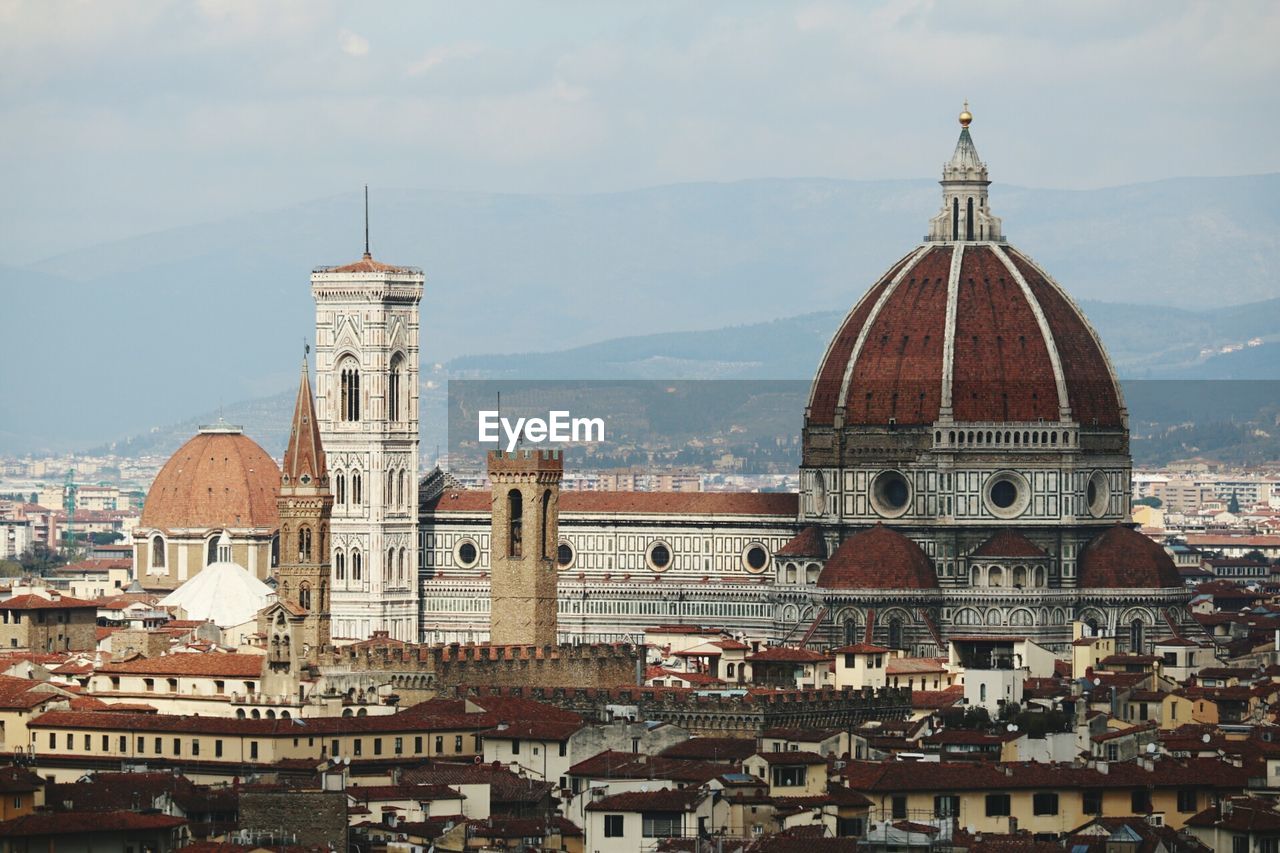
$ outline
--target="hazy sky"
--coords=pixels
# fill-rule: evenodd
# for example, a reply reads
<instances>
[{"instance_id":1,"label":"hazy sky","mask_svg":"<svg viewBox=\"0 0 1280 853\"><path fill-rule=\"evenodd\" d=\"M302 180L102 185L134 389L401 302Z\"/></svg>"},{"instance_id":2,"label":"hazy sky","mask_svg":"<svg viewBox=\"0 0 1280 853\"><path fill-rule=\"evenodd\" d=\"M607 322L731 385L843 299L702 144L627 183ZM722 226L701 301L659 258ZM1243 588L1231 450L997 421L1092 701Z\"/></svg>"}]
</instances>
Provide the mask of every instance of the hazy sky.
<instances>
[{"instance_id":1,"label":"hazy sky","mask_svg":"<svg viewBox=\"0 0 1280 853\"><path fill-rule=\"evenodd\" d=\"M361 184L529 192L591 192L673 182L774 176L933 177L949 150L960 102L970 98L978 147L999 182L1078 188L1179 176L1267 172L1279 170L1280 2L939 2L894 0L878 3L689 2L405 3L239 0L188 2L0 0L0 226L3 263L19 264L84 245L348 191Z\"/></svg>"}]
</instances>

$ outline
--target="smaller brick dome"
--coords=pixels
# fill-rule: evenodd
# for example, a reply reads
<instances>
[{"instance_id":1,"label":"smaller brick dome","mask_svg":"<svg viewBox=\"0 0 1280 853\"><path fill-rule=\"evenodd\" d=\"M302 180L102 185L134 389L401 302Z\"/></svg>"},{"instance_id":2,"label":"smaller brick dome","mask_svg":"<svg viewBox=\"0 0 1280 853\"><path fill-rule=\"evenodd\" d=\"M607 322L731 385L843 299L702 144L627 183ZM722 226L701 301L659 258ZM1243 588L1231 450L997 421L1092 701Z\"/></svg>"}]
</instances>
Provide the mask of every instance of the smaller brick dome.
<instances>
[{"instance_id":1,"label":"smaller brick dome","mask_svg":"<svg viewBox=\"0 0 1280 853\"><path fill-rule=\"evenodd\" d=\"M817 581L817 587L833 589L931 589L939 587L935 569L928 555L911 539L882 525L878 525L853 535L841 543L826 564Z\"/></svg>"},{"instance_id":2,"label":"smaller brick dome","mask_svg":"<svg viewBox=\"0 0 1280 853\"><path fill-rule=\"evenodd\" d=\"M1116 525L1089 542L1079 556L1079 588L1171 588L1184 586L1183 582L1170 556L1160 545L1130 527Z\"/></svg>"},{"instance_id":3,"label":"smaller brick dome","mask_svg":"<svg viewBox=\"0 0 1280 853\"><path fill-rule=\"evenodd\" d=\"M254 528L273 529L279 527L277 497L281 479L280 469L266 451L236 427L219 426L202 429L167 461L151 486L141 514L140 526L145 529L175 530L180 529Z\"/></svg>"}]
</instances>

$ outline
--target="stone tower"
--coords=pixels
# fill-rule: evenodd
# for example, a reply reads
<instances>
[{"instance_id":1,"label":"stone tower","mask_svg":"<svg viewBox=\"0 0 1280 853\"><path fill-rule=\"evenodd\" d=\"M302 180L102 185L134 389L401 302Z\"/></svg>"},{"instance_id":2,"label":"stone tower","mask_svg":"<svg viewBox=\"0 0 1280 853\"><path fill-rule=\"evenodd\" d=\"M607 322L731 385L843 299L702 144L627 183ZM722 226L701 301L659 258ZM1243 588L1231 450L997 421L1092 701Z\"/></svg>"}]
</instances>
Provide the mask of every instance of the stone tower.
<instances>
[{"instance_id":1,"label":"stone tower","mask_svg":"<svg viewBox=\"0 0 1280 853\"><path fill-rule=\"evenodd\" d=\"M279 563L276 569L277 599L286 609L293 625L288 642L293 655L301 656L304 649L318 649L330 645L330 598L331 594L329 536L333 501L325 455L315 414L307 365L304 360L288 445L285 452L277 505L281 522ZM272 639L280 644L279 655L285 657L284 638Z\"/></svg>"},{"instance_id":2,"label":"stone tower","mask_svg":"<svg viewBox=\"0 0 1280 853\"><path fill-rule=\"evenodd\" d=\"M310 279L316 304L317 414L331 477L334 505L331 533L333 630L336 637L363 639L380 630L406 642L418 640L417 550L417 518L419 311L425 277L417 268L395 266L374 260L367 250L361 260L348 265L315 269Z\"/></svg>"},{"instance_id":3,"label":"stone tower","mask_svg":"<svg viewBox=\"0 0 1280 853\"><path fill-rule=\"evenodd\" d=\"M492 489L490 643L497 645L543 645L557 643L557 570L555 560L558 543L558 509L560 485L563 474L563 461L559 451L518 450L513 453L491 452L488 458L488 471Z\"/></svg>"}]
</instances>

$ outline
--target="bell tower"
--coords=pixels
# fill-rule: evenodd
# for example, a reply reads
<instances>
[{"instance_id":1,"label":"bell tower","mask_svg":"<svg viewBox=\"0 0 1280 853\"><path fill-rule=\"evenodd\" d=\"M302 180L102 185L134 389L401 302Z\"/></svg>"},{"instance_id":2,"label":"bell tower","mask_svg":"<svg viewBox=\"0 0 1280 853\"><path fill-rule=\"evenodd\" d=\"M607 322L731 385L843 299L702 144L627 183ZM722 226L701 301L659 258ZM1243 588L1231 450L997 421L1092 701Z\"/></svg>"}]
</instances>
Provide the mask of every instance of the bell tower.
<instances>
[{"instance_id":1,"label":"bell tower","mask_svg":"<svg viewBox=\"0 0 1280 853\"><path fill-rule=\"evenodd\" d=\"M394 639L418 641L417 496L419 432L419 309L425 278L419 269L379 262L368 252L366 203L366 250L361 260L341 266L315 268L310 279L316 305L317 417L332 480L333 514L331 530L333 632L339 638L364 639L381 630Z\"/></svg>"},{"instance_id":2,"label":"bell tower","mask_svg":"<svg viewBox=\"0 0 1280 853\"><path fill-rule=\"evenodd\" d=\"M544 645L557 643L557 570L555 559L558 542L558 502L564 462L559 451L538 451L525 449L509 453L494 451L488 456L488 472L492 487L491 536L490 643L494 645Z\"/></svg>"},{"instance_id":3,"label":"bell tower","mask_svg":"<svg viewBox=\"0 0 1280 853\"><path fill-rule=\"evenodd\" d=\"M277 598L289 612L290 622L301 627L289 632L293 656L304 657L304 649L318 649L330 645L330 598L331 594L329 536L333 501L324 451L314 408L307 364L304 359L288 445L285 454L277 505L281 524L279 565L276 570Z\"/></svg>"}]
</instances>

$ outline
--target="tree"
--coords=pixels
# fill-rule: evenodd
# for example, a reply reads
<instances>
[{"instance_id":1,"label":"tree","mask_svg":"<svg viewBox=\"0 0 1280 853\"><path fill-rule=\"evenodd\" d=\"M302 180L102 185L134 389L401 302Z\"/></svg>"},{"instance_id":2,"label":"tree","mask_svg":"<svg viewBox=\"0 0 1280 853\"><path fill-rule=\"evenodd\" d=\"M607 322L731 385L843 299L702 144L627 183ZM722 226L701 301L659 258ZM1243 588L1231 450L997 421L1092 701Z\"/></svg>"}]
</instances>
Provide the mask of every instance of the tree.
<instances>
[{"instance_id":1,"label":"tree","mask_svg":"<svg viewBox=\"0 0 1280 853\"><path fill-rule=\"evenodd\" d=\"M1241 511L1241 507L1237 496L1235 492L1233 492L1227 506L1227 512L1234 514L1239 514Z\"/></svg>"},{"instance_id":2,"label":"tree","mask_svg":"<svg viewBox=\"0 0 1280 853\"><path fill-rule=\"evenodd\" d=\"M1135 506L1146 506L1157 509L1161 508L1163 505L1162 499L1152 496L1137 499L1134 503Z\"/></svg>"},{"instance_id":3,"label":"tree","mask_svg":"<svg viewBox=\"0 0 1280 853\"><path fill-rule=\"evenodd\" d=\"M19 562L25 573L36 575L43 575L52 569L66 563L66 558L56 551L50 548L42 542L36 542L19 556Z\"/></svg>"},{"instance_id":4,"label":"tree","mask_svg":"<svg viewBox=\"0 0 1280 853\"><path fill-rule=\"evenodd\" d=\"M14 578L23 576L23 568L20 563L10 560L0 560L0 577Z\"/></svg>"},{"instance_id":5,"label":"tree","mask_svg":"<svg viewBox=\"0 0 1280 853\"><path fill-rule=\"evenodd\" d=\"M124 535L116 530L109 532L96 532L89 534L90 541L95 545L107 545L116 543L124 539Z\"/></svg>"}]
</instances>

